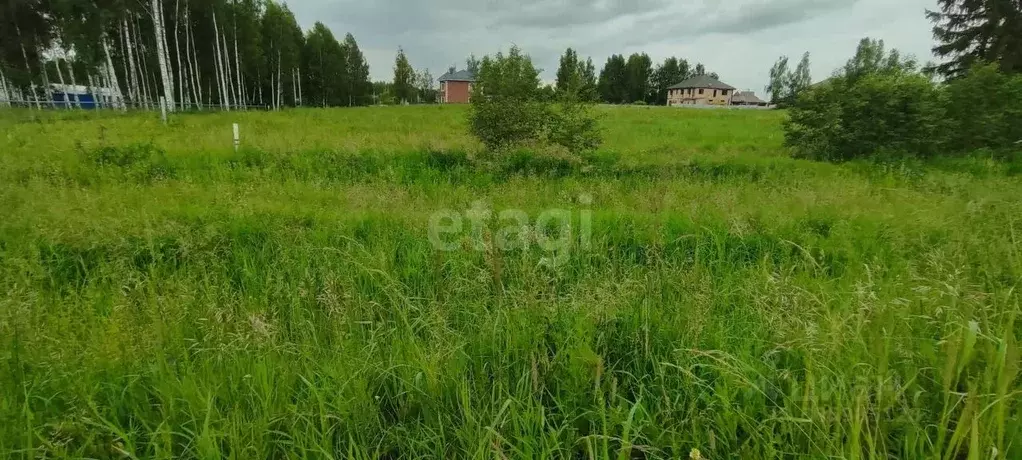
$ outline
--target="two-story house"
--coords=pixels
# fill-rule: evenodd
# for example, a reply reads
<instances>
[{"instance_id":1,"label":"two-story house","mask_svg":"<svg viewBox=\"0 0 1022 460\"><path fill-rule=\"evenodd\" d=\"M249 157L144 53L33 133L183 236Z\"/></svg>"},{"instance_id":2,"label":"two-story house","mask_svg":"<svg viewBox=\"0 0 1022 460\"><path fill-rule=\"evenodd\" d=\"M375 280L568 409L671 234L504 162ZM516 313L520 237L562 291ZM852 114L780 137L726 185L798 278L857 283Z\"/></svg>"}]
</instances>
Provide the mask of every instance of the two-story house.
<instances>
[{"instance_id":1,"label":"two-story house","mask_svg":"<svg viewBox=\"0 0 1022 460\"><path fill-rule=\"evenodd\" d=\"M736 89L708 75L698 75L679 83L668 87L667 106L686 105L729 105Z\"/></svg>"}]
</instances>

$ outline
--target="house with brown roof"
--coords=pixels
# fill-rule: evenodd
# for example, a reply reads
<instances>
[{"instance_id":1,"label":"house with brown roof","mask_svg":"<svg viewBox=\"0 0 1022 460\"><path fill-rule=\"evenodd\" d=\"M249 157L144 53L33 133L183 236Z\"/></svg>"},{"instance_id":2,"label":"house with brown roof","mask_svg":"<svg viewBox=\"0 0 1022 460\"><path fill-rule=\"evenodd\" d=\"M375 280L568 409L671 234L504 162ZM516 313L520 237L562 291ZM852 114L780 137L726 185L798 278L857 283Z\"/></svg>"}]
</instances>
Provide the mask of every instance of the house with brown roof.
<instances>
[{"instance_id":1,"label":"house with brown roof","mask_svg":"<svg viewBox=\"0 0 1022 460\"><path fill-rule=\"evenodd\" d=\"M475 82L475 76L471 71L467 70L457 71L452 67L450 70L439 78L440 86L440 103L447 104L460 104L469 103L474 82Z\"/></svg>"},{"instance_id":2,"label":"house with brown roof","mask_svg":"<svg viewBox=\"0 0 1022 460\"><path fill-rule=\"evenodd\" d=\"M668 87L667 106L688 105L729 105L734 92L735 88L708 75L697 75L680 83Z\"/></svg>"},{"instance_id":3,"label":"house with brown roof","mask_svg":"<svg viewBox=\"0 0 1022 460\"><path fill-rule=\"evenodd\" d=\"M731 105L740 106L752 106L765 107L769 105L768 102L763 100L757 96L751 91L744 91L746 92L739 91L734 94L731 100Z\"/></svg>"}]
</instances>

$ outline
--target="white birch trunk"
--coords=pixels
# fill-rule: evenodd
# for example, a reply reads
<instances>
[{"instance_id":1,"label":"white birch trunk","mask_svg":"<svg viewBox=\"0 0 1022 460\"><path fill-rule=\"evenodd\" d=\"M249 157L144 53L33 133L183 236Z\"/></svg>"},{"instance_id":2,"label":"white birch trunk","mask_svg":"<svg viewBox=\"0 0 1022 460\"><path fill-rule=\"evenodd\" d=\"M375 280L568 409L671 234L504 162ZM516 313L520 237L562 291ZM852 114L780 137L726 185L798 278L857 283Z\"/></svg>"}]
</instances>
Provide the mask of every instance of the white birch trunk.
<instances>
[{"instance_id":1,"label":"white birch trunk","mask_svg":"<svg viewBox=\"0 0 1022 460\"><path fill-rule=\"evenodd\" d=\"M170 92L171 96L175 96L175 90L176 86L175 75L172 60L171 62L169 43L167 39L167 29L163 10L161 7L160 12L160 21L162 33L160 34L162 40L164 61L168 70L167 74L170 82ZM167 103L171 111L176 111L178 106L177 101L173 100L174 101L168 101Z\"/></svg>"},{"instance_id":2,"label":"white birch trunk","mask_svg":"<svg viewBox=\"0 0 1022 460\"><path fill-rule=\"evenodd\" d=\"M175 5L175 11L174 20L175 18L174 33L175 49L177 68L178 100L182 105L182 109L185 99L185 80L183 76L184 69L182 65L180 49L180 36L179 31L180 27L180 0L176 0Z\"/></svg>"},{"instance_id":3,"label":"white birch trunk","mask_svg":"<svg viewBox=\"0 0 1022 460\"><path fill-rule=\"evenodd\" d=\"M127 26L126 18L122 18L120 29L122 52L124 58L125 76L128 87L128 95L133 106L137 104L138 97L136 89L136 79L133 71L134 63L131 57L132 51L129 46L129 41L126 30Z\"/></svg>"},{"instance_id":4,"label":"white birch trunk","mask_svg":"<svg viewBox=\"0 0 1022 460\"><path fill-rule=\"evenodd\" d=\"M72 87L77 87L77 83L76 78L73 67L65 52L64 63L67 71L68 71L71 82ZM76 108L81 109L81 101L79 96L77 92L73 92L73 97L74 103Z\"/></svg>"},{"instance_id":5,"label":"white birch trunk","mask_svg":"<svg viewBox=\"0 0 1022 460\"><path fill-rule=\"evenodd\" d=\"M173 111L178 110L178 102L176 99L176 90L177 86L174 69L173 62L171 59L168 37L169 34L167 29L163 7L160 10L160 20L162 32L161 36L163 47L164 62L166 63L168 78L170 82L170 93L175 99L167 102L169 108Z\"/></svg>"},{"instance_id":6,"label":"white birch trunk","mask_svg":"<svg viewBox=\"0 0 1022 460\"><path fill-rule=\"evenodd\" d=\"M89 74L87 82L88 93L92 94L93 100L94 108L98 109L102 107L101 102L100 96L96 92L96 88L93 74Z\"/></svg>"},{"instance_id":7,"label":"white birch trunk","mask_svg":"<svg viewBox=\"0 0 1022 460\"><path fill-rule=\"evenodd\" d=\"M236 12L235 10L234 31L234 42L235 64L235 82L237 89L237 98L236 103L241 104L243 111L248 102L245 96L240 55L238 51L238 41L236 21Z\"/></svg>"},{"instance_id":8,"label":"white birch trunk","mask_svg":"<svg viewBox=\"0 0 1022 460\"><path fill-rule=\"evenodd\" d=\"M260 106L263 106L264 104L262 88L261 73L257 67L257 86L258 102Z\"/></svg>"},{"instance_id":9,"label":"white birch trunk","mask_svg":"<svg viewBox=\"0 0 1022 460\"><path fill-rule=\"evenodd\" d=\"M165 33L162 15L162 0L151 0L152 15L154 23L154 33L157 46L157 54L162 86L162 92L169 110L173 112L175 108L173 89L173 82L167 59L165 39Z\"/></svg>"},{"instance_id":10,"label":"white birch trunk","mask_svg":"<svg viewBox=\"0 0 1022 460\"><path fill-rule=\"evenodd\" d=\"M300 106L302 105L304 100L302 94L302 80L300 71L300 67L296 69L297 73L298 95L298 105Z\"/></svg>"},{"instance_id":11,"label":"white birch trunk","mask_svg":"<svg viewBox=\"0 0 1022 460\"><path fill-rule=\"evenodd\" d=\"M134 98L131 96L130 77L127 60L122 53L122 67L123 73L125 80L124 84L125 84L127 90L127 94L124 98L124 106L126 110L130 110L132 104L133 106Z\"/></svg>"},{"instance_id":12,"label":"white birch trunk","mask_svg":"<svg viewBox=\"0 0 1022 460\"><path fill-rule=\"evenodd\" d=\"M226 36L226 30L225 33L222 37L224 55L225 83L229 96L229 101L232 101L236 106L238 97L234 87L234 80L230 54L230 50L227 43Z\"/></svg>"},{"instance_id":13,"label":"white birch trunk","mask_svg":"<svg viewBox=\"0 0 1022 460\"><path fill-rule=\"evenodd\" d=\"M103 46L109 83L112 91L112 96L114 100L115 106L123 110L126 110L126 106L124 103L123 96L120 89L120 85L110 53L107 39L104 35L102 39Z\"/></svg>"},{"instance_id":14,"label":"white birch trunk","mask_svg":"<svg viewBox=\"0 0 1022 460\"><path fill-rule=\"evenodd\" d=\"M63 77L63 73L59 62L55 62L55 66L58 76L58 80L62 88L63 100L64 105L63 108L66 109L70 109L71 107L70 99L67 93L67 86ZM64 53L64 58L66 61L66 53Z\"/></svg>"},{"instance_id":15,"label":"white birch trunk","mask_svg":"<svg viewBox=\"0 0 1022 460\"><path fill-rule=\"evenodd\" d=\"M142 92L144 105L147 110L152 107L152 92L150 89L150 84L148 66L145 56L146 47L141 37L140 28L137 17L134 24L135 42L140 48L137 57L139 64L139 74L142 85Z\"/></svg>"},{"instance_id":16,"label":"white birch trunk","mask_svg":"<svg viewBox=\"0 0 1022 460\"><path fill-rule=\"evenodd\" d=\"M41 74L42 82L42 94L45 99L48 103L52 101L51 90L48 78L48 73L42 54L39 54L39 62Z\"/></svg>"},{"instance_id":17,"label":"white birch trunk","mask_svg":"<svg viewBox=\"0 0 1022 460\"><path fill-rule=\"evenodd\" d=\"M186 0L186 55L190 56L190 66L191 72L193 97L199 110L202 110L203 101L202 100L202 88L200 83L199 72L194 41L191 26L189 1ZM189 47L191 50L190 55L189 53Z\"/></svg>"},{"instance_id":18,"label":"white birch trunk","mask_svg":"<svg viewBox=\"0 0 1022 460\"><path fill-rule=\"evenodd\" d=\"M222 56L221 52L219 31L215 13L213 13L215 55L218 90L220 97L222 109L229 110L229 103L227 100L226 88L222 62Z\"/></svg>"},{"instance_id":19,"label":"white birch trunk","mask_svg":"<svg viewBox=\"0 0 1022 460\"><path fill-rule=\"evenodd\" d=\"M9 87L4 73L2 67L0 67L0 98L3 106L7 107L11 107L12 96L10 93Z\"/></svg>"},{"instance_id":20,"label":"white birch trunk","mask_svg":"<svg viewBox=\"0 0 1022 460\"><path fill-rule=\"evenodd\" d=\"M15 26L16 32L19 39L19 43L23 58L26 66L26 70L30 78L30 90L32 95L35 96L36 108L41 110L41 105L38 97L36 94L34 81L31 77L32 72L27 54L24 44L24 42L20 32L20 28L16 23Z\"/></svg>"},{"instance_id":21,"label":"white birch trunk","mask_svg":"<svg viewBox=\"0 0 1022 460\"><path fill-rule=\"evenodd\" d=\"M277 100L277 110L279 110L282 104L283 89L281 79L282 79L281 68L281 52L279 48L277 50L277 86L276 90L277 94L276 96Z\"/></svg>"},{"instance_id":22,"label":"white birch trunk","mask_svg":"<svg viewBox=\"0 0 1022 460\"><path fill-rule=\"evenodd\" d=\"M297 88L295 78L295 68L291 68L292 86L292 94L293 100L296 106L297 106Z\"/></svg>"}]
</instances>

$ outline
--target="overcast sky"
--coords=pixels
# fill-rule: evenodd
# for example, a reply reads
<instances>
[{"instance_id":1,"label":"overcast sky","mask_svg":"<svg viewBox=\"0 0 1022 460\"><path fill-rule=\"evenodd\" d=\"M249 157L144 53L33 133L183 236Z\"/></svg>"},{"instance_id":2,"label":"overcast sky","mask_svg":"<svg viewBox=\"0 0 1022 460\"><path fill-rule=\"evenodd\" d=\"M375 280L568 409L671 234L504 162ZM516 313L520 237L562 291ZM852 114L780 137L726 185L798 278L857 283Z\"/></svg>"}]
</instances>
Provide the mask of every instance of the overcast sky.
<instances>
[{"instance_id":1,"label":"overcast sky","mask_svg":"<svg viewBox=\"0 0 1022 460\"><path fill-rule=\"evenodd\" d=\"M931 59L932 35L924 9L936 9L936 0L695 0L691 1L648 0L288 0L288 4L305 30L318 20L328 25L340 40L347 31L353 33L366 56L373 80L392 80L395 51L402 46L416 70L427 68L438 78L452 64L462 68L469 53L481 57L516 44L532 56L545 81L553 82L559 55L570 46L582 56L592 56L598 71L611 53L647 52L656 64L671 55L706 64L708 71L717 72L725 83L762 94L771 64L782 54L797 62L803 52L810 51L814 82L825 78L851 56L859 39L865 36L884 39L887 44L924 62Z\"/></svg>"}]
</instances>

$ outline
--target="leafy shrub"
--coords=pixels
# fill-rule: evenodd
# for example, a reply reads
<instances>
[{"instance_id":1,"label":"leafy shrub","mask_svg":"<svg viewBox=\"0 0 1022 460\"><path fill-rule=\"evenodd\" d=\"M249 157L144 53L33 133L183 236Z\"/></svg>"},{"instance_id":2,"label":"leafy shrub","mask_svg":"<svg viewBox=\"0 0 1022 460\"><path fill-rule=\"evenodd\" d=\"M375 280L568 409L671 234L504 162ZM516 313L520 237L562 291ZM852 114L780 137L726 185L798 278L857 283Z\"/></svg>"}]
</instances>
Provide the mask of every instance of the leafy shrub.
<instances>
[{"instance_id":1,"label":"leafy shrub","mask_svg":"<svg viewBox=\"0 0 1022 460\"><path fill-rule=\"evenodd\" d=\"M1017 150L1022 147L1018 144L1022 139L1022 75L1007 75L999 71L996 65L983 65L975 68L964 77L950 82L946 87L947 97L947 116L950 127L948 148L953 151L964 152L985 148L996 151Z\"/></svg>"},{"instance_id":2,"label":"leafy shrub","mask_svg":"<svg viewBox=\"0 0 1022 460\"><path fill-rule=\"evenodd\" d=\"M592 114L589 105L581 102L573 95L565 95L555 111L549 86L545 89L540 87L539 73L533 65L529 56L525 55L516 47L512 47L508 54L498 53L494 59L488 56L482 60L471 100L470 130L491 152L504 151L521 146L537 145L544 141L564 147L574 154L590 152L598 147L601 141L596 118Z\"/></svg>"},{"instance_id":3,"label":"leafy shrub","mask_svg":"<svg viewBox=\"0 0 1022 460\"><path fill-rule=\"evenodd\" d=\"M550 125L547 134L547 138L550 143L562 146L572 153L577 154L591 153L601 145L602 140L597 118L592 112L592 106L570 98L563 101L551 115Z\"/></svg>"},{"instance_id":4,"label":"leafy shrub","mask_svg":"<svg viewBox=\"0 0 1022 460\"><path fill-rule=\"evenodd\" d=\"M845 77L836 77L801 94L785 125L785 141L797 157L836 161L841 161L883 153L902 155L931 156L939 150L944 126L944 111L941 94L933 83L923 75L907 72L867 74L852 81Z\"/></svg>"},{"instance_id":5,"label":"leafy shrub","mask_svg":"<svg viewBox=\"0 0 1022 460\"><path fill-rule=\"evenodd\" d=\"M797 157L836 161L865 157L880 158L912 156L930 157L938 153L964 155L979 150L988 150L1001 158L1019 155L1022 151L1022 76L1002 74L995 65L979 65L961 78L940 86L917 70L916 61L903 57L895 49L886 54L882 41L864 39L854 56L836 76L811 88L799 96L785 125L785 141Z\"/></svg>"},{"instance_id":6,"label":"leafy shrub","mask_svg":"<svg viewBox=\"0 0 1022 460\"><path fill-rule=\"evenodd\" d=\"M471 115L471 128L474 135L491 151L498 151L514 146L536 142L541 139L549 116L549 105L541 102L509 98L507 99L493 99L474 103Z\"/></svg>"},{"instance_id":7,"label":"leafy shrub","mask_svg":"<svg viewBox=\"0 0 1022 460\"><path fill-rule=\"evenodd\" d=\"M499 52L495 58L486 57L482 60L479 73L473 89L472 106L470 117L472 133L492 151L540 140L549 114L547 105L539 101L539 74L533 65L529 56L525 55L516 47L512 47L508 55Z\"/></svg>"},{"instance_id":8,"label":"leafy shrub","mask_svg":"<svg viewBox=\"0 0 1022 460\"><path fill-rule=\"evenodd\" d=\"M641 100L637 100L637 101L632 102L632 105L637 106L645 106L647 105L646 101Z\"/></svg>"}]
</instances>

